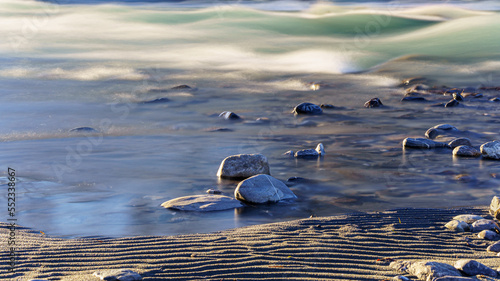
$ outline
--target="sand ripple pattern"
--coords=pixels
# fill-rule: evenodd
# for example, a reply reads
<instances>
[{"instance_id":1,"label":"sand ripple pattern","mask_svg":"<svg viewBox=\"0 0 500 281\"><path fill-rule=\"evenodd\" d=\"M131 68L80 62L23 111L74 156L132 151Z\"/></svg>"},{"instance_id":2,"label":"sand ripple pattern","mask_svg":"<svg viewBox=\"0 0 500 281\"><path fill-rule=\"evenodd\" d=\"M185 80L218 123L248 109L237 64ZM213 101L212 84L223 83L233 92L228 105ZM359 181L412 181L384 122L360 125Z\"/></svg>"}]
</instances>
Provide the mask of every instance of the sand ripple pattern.
<instances>
[{"instance_id":1,"label":"sand ripple pattern","mask_svg":"<svg viewBox=\"0 0 500 281\"><path fill-rule=\"evenodd\" d=\"M51 238L29 229L19 229L16 242L19 256L15 274L7 272L8 253L1 251L0 279L13 280L28 280L32 278L55 280L98 280L90 274L99 269L129 268L141 274L144 280L382 280L397 275L387 264L376 260L387 257L408 260L431 259L451 263L460 258L473 258L489 266L495 267L495 256L486 253L487 242L475 237L469 244L464 240L465 234L450 232L442 226L456 214L471 213L487 216L486 208L456 210L410 209L373 213L366 213L320 218L313 218L288 222L253 226L209 234L155 237L147 236L114 239L100 238L65 239ZM8 230L6 224L1 224L1 241L6 245Z\"/></svg>"}]
</instances>

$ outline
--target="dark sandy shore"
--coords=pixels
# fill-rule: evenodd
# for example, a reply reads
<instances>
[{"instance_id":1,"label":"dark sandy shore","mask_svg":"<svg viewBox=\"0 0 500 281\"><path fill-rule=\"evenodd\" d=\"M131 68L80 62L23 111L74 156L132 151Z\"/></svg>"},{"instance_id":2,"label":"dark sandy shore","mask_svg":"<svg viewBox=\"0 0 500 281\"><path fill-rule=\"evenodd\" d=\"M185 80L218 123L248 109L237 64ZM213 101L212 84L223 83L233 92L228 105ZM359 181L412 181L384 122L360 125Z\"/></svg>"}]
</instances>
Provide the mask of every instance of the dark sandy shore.
<instances>
[{"instance_id":1,"label":"dark sandy shore","mask_svg":"<svg viewBox=\"0 0 500 281\"><path fill-rule=\"evenodd\" d=\"M234 229L215 233L174 236L143 236L114 239L99 238L63 239L47 237L36 230L17 228L16 242L18 258L14 273L9 273L7 243L9 230L6 223L1 224L2 257L0 267L0 279L15 280L45 279L52 280L100 280L91 274L97 270L121 268L129 268L141 274L144 280L380 280L389 279L399 274L390 268L384 258L411 260L433 260L451 263L462 258L472 258L493 268L499 267L500 261L496 255L485 251L490 242L481 239L471 233L457 233L447 230L443 225L456 215L470 213L488 217L487 208L467 208L463 209L409 209L372 213L365 213L328 217L314 218ZM472 238L469 243L465 237Z\"/></svg>"}]
</instances>

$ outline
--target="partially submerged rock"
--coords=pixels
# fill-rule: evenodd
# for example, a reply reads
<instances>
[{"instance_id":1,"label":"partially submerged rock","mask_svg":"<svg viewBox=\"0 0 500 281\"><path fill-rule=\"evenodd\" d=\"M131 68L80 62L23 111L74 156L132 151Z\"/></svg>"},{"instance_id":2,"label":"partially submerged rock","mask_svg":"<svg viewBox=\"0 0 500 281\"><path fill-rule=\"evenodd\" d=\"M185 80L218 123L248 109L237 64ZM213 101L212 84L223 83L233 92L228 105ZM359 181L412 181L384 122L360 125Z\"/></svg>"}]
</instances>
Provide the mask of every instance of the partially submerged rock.
<instances>
[{"instance_id":1,"label":"partially submerged rock","mask_svg":"<svg viewBox=\"0 0 500 281\"><path fill-rule=\"evenodd\" d=\"M224 119L227 120L240 120L241 118L241 117L234 113L230 111L225 111L221 113L220 112L219 117Z\"/></svg>"},{"instance_id":2,"label":"partially submerged rock","mask_svg":"<svg viewBox=\"0 0 500 281\"><path fill-rule=\"evenodd\" d=\"M264 155L260 154L242 154L226 157L222 162L216 175L221 178L238 179L242 179L250 177L259 174L270 174L269 164L267 159Z\"/></svg>"},{"instance_id":3,"label":"partially submerged rock","mask_svg":"<svg viewBox=\"0 0 500 281\"><path fill-rule=\"evenodd\" d=\"M463 145L470 146L472 146L470 139L463 137L459 137L461 138L457 138L449 142L448 144L453 150L456 147Z\"/></svg>"},{"instance_id":4,"label":"partially submerged rock","mask_svg":"<svg viewBox=\"0 0 500 281\"><path fill-rule=\"evenodd\" d=\"M498 141L491 141L481 145L480 150L484 158L492 159L496 160L500 160L500 142Z\"/></svg>"},{"instance_id":5,"label":"partially submerged rock","mask_svg":"<svg viewBox=\"0 0 500 281\"><path fill-rule=\"evenodd\" d=\"M317 115L321 115L323 112L322 108L319 106L315 104L307 102L305 102L296 106L292 112L293 113L297 115L300 114Z\"/></svg>"},{"instance_id":6,"label":"partially submerged rock","mask_svg":"<svg viewBox=\"0 0 500 281\"><path fill-rule=\"evenodd\" d=\"M74 128L70 130L69 131L69 132L76 133L96 133L99 131L91 127L76 127L78 128Z\"/></svg>"},{"instance_id":7,"label":"partially submerged rock","mask_svg":"<svg viewBox=\"0 0 500 281\"><path fill-rule=\"evenodd\" d=\"M102 280L111 281L131 281L142 280L142 276L135 272L131 270L127 269L114 269L110 270L107 270L97 271L92 274L97 277L98 277Z\"/></svg>"},{"instance_id":8,"label":"partially submerged rock","mask_svg":"<svg viewBox=\"0 0 500 281\"><path fill-rule=\"evenodd\" d=\"M215 211L231 209L238 208L243 206L240 201L230 197L222 195L212 194L208 194L204 195L194 195L181 197L170 200L165 202L161 204L162 207L172 209L183 211L200 211L204 212L209 211Z\"/></svg>"},{"instance_id":9,"label":"partially submerged rock","mask_svg":"<svg viewBox=\"0 0 500 281\"><path fill-rule=\"evenodd\" d=\"M459 270L469 276L484 275L492 277L497 277L497 272L494 270L481 263L474 260L468 259L462 259L455 262L455 268Z\"/></svg>"},{"instance_id":10,"label":"partially submerged rock","mask_svg":"<svg viewBox=\"0 0 500 281\"><path fill-rule=\"evenodd\" d=\"M424 138L407 138L403 140L403 147L410 148L421 148L426 149L448 147L447 143L438 142Z\"/></svg>"},{"instance_id":11,"label":"partially submerged rock","mask_svg":"<svg viewBox=\"0 0 500 281\"><path fill-rule=\"evenodd\" d=\"M322 143L319 143L316 148L315 150L317 151L320 156L324 156L325 154L325 152L324 147Z\"/></svg>"},{"instance_id":12,"label":"partially submerged rock","mask_svg":"<svg viewBox=\"0 0 500 281\"><path fill-rule=\"evenodd\" d=\"M268 175L261 174L249 178L239 183L234 193L236 199L247 202L259 204L270 203L274 203L286 199L297 199L296 195L282 182Z\"/></svg>"},{"instance_id":13,"label":"partially submerged rock","mask_svg":"<svg viewBox=\"0 0 500 281\"><path fill-rule=\"evenodd\" d=\"M383 106L383 105L380 99L378 98L372 98L372 99L366 102L365 101L364 107L369 108L379 107Z\"/></svg>"},{"instance_id":14,"label":"partially submerged rock","mask_svg":"<svg viewBox=\"0 0 500 281\"><path fill-rule=\"evenodd\" d=\"M452 153L453 153L454 156L465 157L477 157L481 156L481 154L478 150L471 146L464 145L460 145L460 146L454 148Z\"/></svg>"},{"instance_id":15,"label":"partially submerged rock","mask_svg":"<svg viewBox=\"0 0 500 281\"><path fill-rule=\"evenodd\" d=\"M303 149L305 150L300 150L296 152L295 153L295 158L317 158L319 155L318 151L314 149Z\"/></svg>"}]
</instances>

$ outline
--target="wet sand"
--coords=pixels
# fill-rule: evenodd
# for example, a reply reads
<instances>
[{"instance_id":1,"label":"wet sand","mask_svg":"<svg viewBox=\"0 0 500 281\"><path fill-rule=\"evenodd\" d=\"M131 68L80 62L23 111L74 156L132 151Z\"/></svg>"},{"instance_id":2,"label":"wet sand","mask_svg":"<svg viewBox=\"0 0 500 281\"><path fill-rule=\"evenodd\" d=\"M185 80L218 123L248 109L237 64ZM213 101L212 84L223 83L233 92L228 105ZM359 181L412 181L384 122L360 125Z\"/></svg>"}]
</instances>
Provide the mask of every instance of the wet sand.
<instances>
[{"instance_id":1,"label":"wet sand","mask_svg":"<svg viewBox=\"0 0 500 281\"><path fill-rule=\"evenodd\" d=\"M37 231L21 228L17 230L16 241L18 258L14 274L7 272L7 252L3 251L0 267L0 278L14 280L46 279L51 280L100 280L91 274L97 270L127 268L141 274L144 280L340 280L384 280L400 274L390 268L384 258L411 260L432 260L450 263L463 258L472 258L495 269L498 265L498 257L485 251L489 243L470 233L456 233L445 229L443 225L455 215L469 213L488 217L486 208L475 207L460 209L402 209L390 211L313 218L239 228L215 233L173 236L142 236L113 239L103 237L72 239L63 239L48 237ZM6 242L8 232L7 225L2 222L0 239ZM471 238L470 242L466 243L465 237Z\"/></svg>"}]
</instances>

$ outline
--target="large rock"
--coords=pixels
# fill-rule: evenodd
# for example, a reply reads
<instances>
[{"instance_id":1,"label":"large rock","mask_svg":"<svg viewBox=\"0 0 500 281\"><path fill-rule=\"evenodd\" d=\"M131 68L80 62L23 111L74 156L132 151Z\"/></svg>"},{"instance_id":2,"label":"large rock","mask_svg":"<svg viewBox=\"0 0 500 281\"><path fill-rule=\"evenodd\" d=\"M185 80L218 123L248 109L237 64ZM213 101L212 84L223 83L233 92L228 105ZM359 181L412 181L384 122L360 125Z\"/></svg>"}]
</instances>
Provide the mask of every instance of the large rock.
<instances>
[{"instance_id":1,"label":"large rock","mask_svg":"<svg viewBox=\"0 0 500 281\"><path fill-rule=\"evenodd\" d=\"M500 219L500 198L496 196L494 196L490 204L489 213L494 217L497 219Z\"/></svg>"},{"instance_id":2,"label":"large rock","mask_svg":"<svg viewBox=\"0 0 500 281\"><path fill-rule=\"evenodd\" d=\"M270 174L269 164L267 158L261 154L242 154L226 157L222 162L217 173L217 176L222 178L239 179L243 179L259 174Z\"/></svg>"},{"instance_id":3,"label":"large rock","mask_svg":"<svg viewBox=\"0 0 500 281\"><path fill-rule=\"evenodd\" d=\"M408 273L416 276L422 280L433 280L434 278L448 276L462 276L458 270L454 267L448 264L436 262L421 261L419 262L415 262L410 264L408 268Z\"/></svg>"},{"instance_id":4,"label":"large rock","mask_svg":"<svg viewBox=\"0 0 500 281\"><path fill-rule=\"evenodd\" d=\"M165 208L174 209L184 211L215 211L231 209L237 208L243 206L241 202L233 198L227 196L214 194L208 194L206 195L198 195L186 196L177 198L164 202L161 206Z\"/></svg>"},{"instance_id":5,"label":"large rock","mask_svg":"<svg viewBox=\"0 0 500 281\"><path fill-rule=\"evenodd\" d=\"M489 230L496 231L500 232L500 228L495 221L486 219L482 219L474 222L472 225L473 232L479 232L483 230Z\"/></svg>"},{"instance_id":6,"label":"large rock","mask_svg":"<svg viewBox=\"0 0 500 281\"><path fill-rule=\"evenodd\" d=\"M234 192L236 199L241 200L247 202L260 204L267 203L272 203L277 202L284 199L293 199L297 198L295 194L282 182L268 175L256 175L245 180L239 183L237 187Z\"/></svg>"},{"instance_id":7,"label":"large rock","mask_svg":"<svg viewBox=\"0 0 500 281\"><path fill-rule=\"evenodd\" d=\"M455 220L466 222L466 223L471 224L478 220L483 219L485 219L482 217L477 215L469 214L461 214L463 215L458 215L452 218Z\"/></svg>"},{"instance_id":8,"label":"large rock","mask_svg":"<svg viewBox=\"0 0 500 281\"><path fill-rule=\"evenodd\" d=\"M481 275L485 275L493 277L497 277L497 272L494 270L490 268L485 265L474 260L466 259L462 259L455 262L455 268L461 271L467 275L470 276Z\"/></svg>"},{"instance_id":9,"label":"large rock","mask_svg":"<svg viewBox=\"0 0 500 281\"><path fill-rule=\"evenodd\" d=\"M498 141L491 141L481 145L480 149L483 156L483 157L491 159L500 160L500 142Z\"/></svg>"},{"instance_id":10,"label":"large rock","mask_svg":"<svg viewBox=\"0 0 500 281\"><path fill-rule=\"evenodd\" d=\"M92 274L97 277L98 277L102 280L111 281L131 281L142 280L142 279L141 275L131 270L127 269L114 269L110 270L107 270L97 271Z\"/></svg>"}]
</instances>

